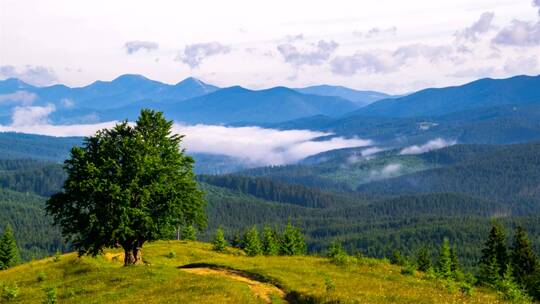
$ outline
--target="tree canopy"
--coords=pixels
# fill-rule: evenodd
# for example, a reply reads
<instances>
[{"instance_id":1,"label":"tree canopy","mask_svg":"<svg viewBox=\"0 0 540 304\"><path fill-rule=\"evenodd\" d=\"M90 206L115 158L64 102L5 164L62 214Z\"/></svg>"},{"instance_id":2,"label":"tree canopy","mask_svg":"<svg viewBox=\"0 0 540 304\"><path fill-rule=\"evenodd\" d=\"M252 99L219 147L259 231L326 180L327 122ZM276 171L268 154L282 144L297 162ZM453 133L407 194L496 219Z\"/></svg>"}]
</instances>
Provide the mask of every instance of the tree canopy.
<instances>
[{"instance_id":1,"label":"tree canopy","mask_svg":"<svg viewBox=\"0 0 540 304\"><path fill-rule=\"evenodd\" d=\"M206 225L205 204L202 193L197 187L192 170L194 160L190 157L185 155L180 146L183 136L172 133L173 122L165 119L162 113L150 110L142 110L138 119L133 125L125 121L110 129L99 130L94 136L86 138L82 147L74 147L64 165L68 176L61 191L55 194L48 200L46 210L54 218L54 222L62 228L63 234L81 254L98 254L106 247L123 247L125 252L125 265L133 264L141 261L141 248L145 242L171 236L178 225L190 225L195 224L202 228Z\"/></svg>"}]
</instances>

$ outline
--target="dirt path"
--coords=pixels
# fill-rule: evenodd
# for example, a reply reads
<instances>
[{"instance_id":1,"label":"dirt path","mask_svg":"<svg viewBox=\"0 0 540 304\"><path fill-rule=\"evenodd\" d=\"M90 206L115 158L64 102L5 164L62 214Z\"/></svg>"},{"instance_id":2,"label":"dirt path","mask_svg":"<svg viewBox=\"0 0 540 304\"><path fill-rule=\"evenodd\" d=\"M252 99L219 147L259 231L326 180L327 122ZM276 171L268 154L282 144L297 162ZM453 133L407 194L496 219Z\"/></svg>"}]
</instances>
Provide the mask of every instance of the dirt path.
<instances>
[{"instance_id":1,"label":"dirt path","mask_svg":"<svg viewBox=\"0 0 540 304\"><path fill-rule=\"evenodd\" d=\"M272 296L279 297L283 303L287 303L285 299L285 292L279 288L271 284L255 280L250 278L246 275L241 273L242 272L226 269L213 268L205 267L201 267L199 268L181 268L181 270L190 273L201 275L205 275L225 277L233 280L245 283L249 286L251 290L255 295L263 300L267 303L272 303Z\"/></svg>"}]
</instances>

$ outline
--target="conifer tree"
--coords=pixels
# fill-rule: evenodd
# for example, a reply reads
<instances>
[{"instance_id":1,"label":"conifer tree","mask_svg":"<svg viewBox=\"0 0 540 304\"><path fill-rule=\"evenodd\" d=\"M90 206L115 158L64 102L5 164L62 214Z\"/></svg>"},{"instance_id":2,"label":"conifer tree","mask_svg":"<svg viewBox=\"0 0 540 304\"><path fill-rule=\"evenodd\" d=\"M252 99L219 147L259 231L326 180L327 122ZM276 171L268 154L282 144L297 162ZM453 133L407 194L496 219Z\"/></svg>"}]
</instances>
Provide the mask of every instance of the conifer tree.
<instances>
[{"instance_id":1,"label":"conifer tree","mask_svg":"<svg viewBox=\"0 0 540 304\"><path fill-rule=\"evenodd\" d=\"M516 229L515 235L513 243L511 250L511 263L513 270L513 274L518 283L522 284L526 282L527 278L538 270L538 260L536 255L532 248L532 247L526 232L523 227L519 226Z\"/></svg>"},{"instance_id":2,"label":"conifer tree","mask_svg":"<svg viewBox=\"0 0 540 304\"><path fill-rule=\"evenodd\" d=\"M231 246L235 248L241 248L243 247L242 242L242 236L240 232L241 231L236 230L233 235L231 242Z\"/></svg>"},{"instance_id":3,"label":"conifer tree","mask_svg":"<svg viewBox=\"0 0 540 304\"><path fill-rule=\"evenodd\" d=\"M214 236L212 244L213 244L213 250L215 251L222 252L226 251L226 248L228 244L224 236L224 233L222 228L220 226L216 231L215 235Z\"/></svg>"},{"instance_id":4,"label":"conifer tree","mask_svg":"<svg viewBox=\"0 0 540 304\"><path fill-rule=\"evenodd\" d=\"M439 253L439 257L437 263L437 271L442 277L446 278L450 278L452 275L452 264L450 244L448 238L444 238Z\"/></svg>"},{"instance_id":5,"label":"conifer tree","mask_svg":"<svg viewBox=\"0 0 540 304\"><path fill-rule=\"evenodd\" d=\"M277 231L267 226L265 226L263 230L262 241L262 250L263 254L268 255L278 255L279 253L279 236L277 233Z\"/></svg>"},{"instance_id":6,"label":"conifer tree","mask_svg":"<svg viewBox=\"0 0 540 304\"><path fill-rule=\"evenodd\" d=\"M504 274L509 261L504 230L498 223L494 221L484 248L482 251L482 256L480 260L480 280L492 284L504 276ZM496 269L498 270L498 274L492 273Z\"/></svg>"},{"instance_id":7,"label":"conifer tree","mask_svg":"<svg viewBox=\"0 0 540 304\"><path fill-rule=\"evenodd\" d=\"M495 255L492 255L490 259L490 261L481 265L480 274L480 280L483 282L488 284L492 286L497 286L503 277L500 274L500 268L499 264Z\"/></svg>"},{"instance_id":8,"label":"conifer tree","mask_svg":"<svg viewBox=\"0 0 540 304\"><path fill-rule=\"evenodd\" d=\"M427 246L423 246L419 249L417 259L417 269L424 272L428 271L432 266L432 264L429 249Z\"/></svg>"},{"instance_id":9,"label":"conifer tree","mask_svg":"<svg viewBox=\"0 0 540 304\"><path fill-rule=\"evenodd\" d=\"M451 269L453 273L456 273L461 271L461 268L457 251L457 245L458 244L454 243L451 249L450 256L451 254Z\"/></svg>"},{"instance_id":10,"label":"conifer tree","mask_svg":"<svg viewBox=\"0 0 540 304\"><path fill-rule=\"evenodd\" d=\"M513 303L530 303L531 301L530 297L525 292L520 284L518 284L513 276L513 271L512 266L510 263L506 268L505 272L502 277L502 279L498 282L497 286L499 291L501 291L505 300L509 300Z\"/></svg>"},{"instance_id":11,"label":"conifer tree","mask_svg":"<svg viewBox=\"0 0 540 304\"><path fill-rule=\"evenodd\" d=\"M258 231L256 226L254 226L246 232L244 236L243 244L244 246L243 250L245 251L248 256L254 256L258 255L262 253L261 244L259 237Z\"/></svg>"},{"instance_id":12,"label":"conifer tree","mask_svg":"<svg viewBox=\"0 0 540 304\"><path fill-rule=\"evenodd\" d=\"M281 250L280 250L283 255L298 255L305 254L306 250L306 246L304 237L299 228L293 226L290 221L285 228L282 239L281 246Z\"/></svg>"},{"instance_id":13,"label":"conifer tree","mask_svg":"<svg viewBox=\"0 0 540 304\"><path fill-rule=\"evenodd\" d=\"M182 232L182 240L192 241L196 241L197 240L196 231L193 225L187 225L183 227Z\"/></svg>"},{"instance_id":14,"label":"conifer tree","mask_svg":"<svg viewBox=\"0 0 540 304\"><path fill-rule=\"evenodd\" d=\"M20 262L20 257L15 238L14 239L13 230L9 224L5 229L2 237L0 241L0 269L6 269L12 267L16 265Z\"/></svg>"},{"instance_id":15,"label":"conifer tree","mask_svg":"<svg viewBox=\"0 0 540 304\"><path fill-rule=\"evenodd\" d=\"M407 260L402 254L399 250L396 249L392 251L392 254L390 258L390 263L396 265L403 266L406 264Z\"/></svg>"}]
</instances>

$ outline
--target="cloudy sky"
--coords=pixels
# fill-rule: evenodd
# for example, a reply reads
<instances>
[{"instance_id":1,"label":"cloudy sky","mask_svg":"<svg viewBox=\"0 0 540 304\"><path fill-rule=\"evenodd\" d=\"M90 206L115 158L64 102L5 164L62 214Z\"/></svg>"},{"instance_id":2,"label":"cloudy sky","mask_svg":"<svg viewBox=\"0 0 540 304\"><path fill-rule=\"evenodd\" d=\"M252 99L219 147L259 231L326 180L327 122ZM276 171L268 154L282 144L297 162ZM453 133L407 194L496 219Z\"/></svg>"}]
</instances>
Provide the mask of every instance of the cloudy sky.
<instances>
[{"instance_id":1,"label":"cloudy sky","mask_svg":"<svg viewBox=\"0 0 540 304\"><path fill-rule=\"evenodd\" d=\"M175 83L190 75L220 86L240 85L250 88L264 88L278 85L301 86L324 83L345 85L353 88L378 90L393 93L403 93L427 87L458 84L486 76L499 78L517 74L540 74L540 0L453 0L435 1L417 0L309 1L305 0L243 1L173 1L157 0L147 1L7 0L0 0L0 78L17 77L36 85L62 83L72 86L82 86L97 80L110 80L123 73L138 73L159 81Z\"/></svg>"}]
</instances>

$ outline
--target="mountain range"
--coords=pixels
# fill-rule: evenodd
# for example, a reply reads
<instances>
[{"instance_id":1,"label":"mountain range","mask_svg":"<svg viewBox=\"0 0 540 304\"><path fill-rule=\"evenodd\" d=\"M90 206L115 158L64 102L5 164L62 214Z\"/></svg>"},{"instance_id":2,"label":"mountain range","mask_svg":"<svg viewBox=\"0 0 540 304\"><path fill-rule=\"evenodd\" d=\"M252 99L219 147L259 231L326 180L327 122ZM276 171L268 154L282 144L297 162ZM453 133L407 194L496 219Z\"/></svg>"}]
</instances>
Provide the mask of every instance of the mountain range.
<instances>
[{"instance_id":1,"label":"mountain range","mask_svg":"<svg viewBox=\"0 0 540 304\"><path fill-rule=\"evenodd\" d=\"M339 116L369 103L390 96L383 93L358 91L342 87L322 86L299 89L293 89L278 87L262 90L251 90L236 86L225 88L220 88L191 77L173 85L151 80L140 75L127 74L110 81L97 81L87 86L72 88L60 84L46 87L38 87L30 85L18 79L12 78L0 81L0 123L9 124L14 106L25 105L43 106L54 105L55 112L48 118L54 123L68 124L73 123L88 123L113 119L118 120L135 118L142 107L147 107L164 110L170 118L189 123L278 122L318 114L333 116Z\"/></svg>"},{"instance_id":2,"label":"mountain range","mask_svg":"<svg viewBox=\"0 0 540 304\"><path fill-rule=\"evenodd\" d=\"M190 124L202 123L207 124L254 125L279 129L306 129L333 133L340 136L368 138L389 146L409 144L418 144L437 137L448 138L463 143L507 144L540 139L540 76L517 76L506 79L482 79L459 86L426 89L403 96L392 96L378 92L353 90L344 87L323 85L296 89L277 87L260 90L251 90L238 86L220 88L190 77L172 86L151 80L139 75L123 75L111 81L97 81L85 87L71 88L61 85L46 87L35 87L13 78L0 81L0 124L10 124L14 106L28 105L41 106L53 104L55 110L48 117L49 121L56 124L89 123L114 120L135 119L142 107L164 111L168 118Z\"/></svg>"},{"instance_id":3,"label":"mountain range","mask_svg":"<svg viewBox=\"0 0 540 304\"><path fill-rule=\"evenodd\" d=\"M351 134L351 127L342 127L344 122L354 128L385 124L403 124L417 125L422 122L428 122L427 126L441 125L442 121L464 120L471 124L471 116L476 121L512 116L522 112L524 116L530 117L529 107L534 110L540 102L540 76L517 76L506 79L482 79L459 86L426 89L403 96L395 96L373 91L359 91L339 86L321 85L295 89L277 87L261 90L251 90L238 86L220 88L193 78L188 78L174 85L166 84L137 75L126 74L111 81L97 81L84 87L72 88L62 85L55 85L47 87L36 87L14 78L0 81L0 123L9 124L14 106L27 105L44 106L52 103L56 111L49 117L52 123L86 123L111 120L134 119L142 107L163 110L169 118L188 123L235 124L258 124L279 123L319 130L322 125L334 124Z\"/></svg>"}]
</instances>

